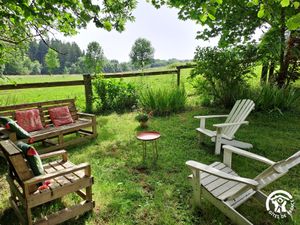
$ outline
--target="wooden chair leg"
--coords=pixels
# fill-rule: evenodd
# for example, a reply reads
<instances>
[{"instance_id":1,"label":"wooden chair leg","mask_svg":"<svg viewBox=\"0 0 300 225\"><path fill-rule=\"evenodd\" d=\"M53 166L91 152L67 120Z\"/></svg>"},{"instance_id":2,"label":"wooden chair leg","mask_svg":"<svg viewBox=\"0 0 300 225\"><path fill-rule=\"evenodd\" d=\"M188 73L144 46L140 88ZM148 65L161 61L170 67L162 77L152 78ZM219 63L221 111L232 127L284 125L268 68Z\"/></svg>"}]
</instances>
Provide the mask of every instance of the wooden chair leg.
<instances>
[{"instance_id":1,"label":"wooden chair leg","mask_svg":"<svg viewBox=\"0 0 300 225\"><path fill-rule=\"evenodd\" d=\"M205 138L203 134L201 132L197 132L198 134L198 141L199 145L203 144L204 142L204 138Z\"/></svg>"},{"instance_id":2,"label":"wooden chair leg","mask_svg":"<svg viewBox=\"0 0 300 225\"><path fill-rule=\"evenodd\" d=\"M216 137L215 144L215 153L216 155L220 155L221 151L221 137L217 135Z\"/></svg>"},{"instance_id":3,"label":"wooden chair leg","mask_svg":"<svg viewBox=\"0 0 300 225\"><path fill-rule=\"evenodd\" d=\"M30 209L27 205L26 209L26 213L27 221L28 225L32 225L33 223L32 222L32 218L31 207Z\"/></svg>"},{"instance_id":4,"label":"wooden chair leg","mask_svg":"<svg viewBox=\"0 0 300 225\"><path fill-rule=\"evenodd\" d=\"M92 200L92 186L90 186L86 188L86 199L84 200L91 202Z\"/></svg>"}]
</instances>

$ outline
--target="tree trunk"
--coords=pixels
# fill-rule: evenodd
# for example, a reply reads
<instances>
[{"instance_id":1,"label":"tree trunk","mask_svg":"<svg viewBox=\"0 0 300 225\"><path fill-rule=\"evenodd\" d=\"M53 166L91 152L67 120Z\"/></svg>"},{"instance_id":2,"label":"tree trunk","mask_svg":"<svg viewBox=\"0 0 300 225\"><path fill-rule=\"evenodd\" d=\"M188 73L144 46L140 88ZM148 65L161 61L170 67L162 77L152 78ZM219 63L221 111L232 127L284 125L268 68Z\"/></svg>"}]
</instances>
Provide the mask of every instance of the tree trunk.
<instances>
[{"instance_id":1,"label":"tree trunk","mask_svg":"<svg viewBox=\"0 0 300 225\"><path fill-rule=\"evenodd\" d=\"M269 66L267 62L264 62L262 66L262 68L260 82L261 85L265 84L267 81L267 75Z\"/></svg>"},{"instance_id":2,"label":"tree trunk","mask_svg":"<svg viewBox=\"0 0 300 225\"><path fill-rule=\"evenodd\" d=\"M268 79L269 83L274 83L275 79L274 74L275 67L275 63L273 60L270 64L269 71L269 75Z\"/></svg>"},{"instance_id":3,"label":"tree trunk","mask_svg":"<svg viewBox=\"0 0 300 225\"><path fill-rule=\"evenodd\" d=\"M285 51L286 49L285 44L286 46L285 39L285 33L286 29L285 22L285 9L283 8L281 8L281 13L280 24L281 22L280 39L281 44L280 53L280 68L279 73L277 77L276 82L277 84L280 88L284 86L287 77L287 73L288 65L285 64Z\"/></svg>"},{"instance_id":4,"label":"tree trunk","mask_svg":"<svg viewBox=\"0 0 300 225\"><path fill-rule=\"evenodd\" d=\"M292 34L290 34L288 38L288 43L287 43L285 51L284 50L283 60L281 63L280 70L277 79L277 83L279 87L283 87L289 83L287 83L288 77L288 70L292 55L292 49L294 45L294 40L292 36Z\"/></svg>"}]
</instances>

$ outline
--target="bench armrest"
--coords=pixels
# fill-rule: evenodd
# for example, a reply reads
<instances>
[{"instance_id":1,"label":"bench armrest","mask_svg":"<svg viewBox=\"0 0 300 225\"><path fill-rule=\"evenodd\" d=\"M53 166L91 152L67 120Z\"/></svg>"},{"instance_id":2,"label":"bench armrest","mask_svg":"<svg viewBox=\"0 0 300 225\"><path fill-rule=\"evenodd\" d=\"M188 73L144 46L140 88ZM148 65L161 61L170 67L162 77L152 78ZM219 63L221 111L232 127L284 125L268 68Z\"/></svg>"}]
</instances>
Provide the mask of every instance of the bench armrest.
<instances>
[{"instance_id":1,"label":"bench armrest","mask_svg":"<svg viewBox=\"0 0 300 225\"><path fill-rule=\"evenodd\" d=\"M242 122L228 123L214 124L213 126L217 128L221 128L230 126L241 125L246 124L246 125L250 123L248 121L244 121Z\"/></svg>"},{"instance_id":2,"label":"bench armrest","mask_svg":"<svg viewBox=\"0 0 300 225\"><path fill-rule=\"evenodd\" d=\"M81 112L77 112L77 115L80 117L87 117L92 118L96 116L93 114L85 113Z\"/></svg>"},{"instance_id":3,"label":"bench armrest","mask_svg":"<svg viewBox=\"0 0 300 225\"><path fill-rule=\"evenodd\" d=\"M40 157L41 159L45 159L59 156L62 156L63 161L66 162L68 159L68 155L66 151L67 150L60 150L58 151L51 152L49 153L41 154Z\"/></svg>"},{"instance_id":4,"label":"bench armrest","mask_svg":"<svg viewBox=\"0 0 300 225\"><path fill-rule=\"evenodd\" d=\"M206 115L202 116L198 115L200 116L194 116L194 118L199 119L203 119L201 118L205 119L212 118L217 118L226 117L229 115Z\"/></svg>"},{"instance_id":5,"label":"bench armrest","mask_svg":"<svg viewBox=\"0 0 300 225\"><path fill-rule=\"evenodd\" d=\"M247 151L241 149L228 145L224 145L223 147L224 151L224 155L230 153L228 154L234 153L248 158L253 159L257 161L259 161L268 165L272 165L276 163L275 162L264 157Z\"/></svg>"},{"instance_id":6,"label":"bench armrest","mask_svg":"<svg viewBox=\"0 0 300 225\"><path fill-rule=\"evenodd\" d=\"M193 170L198 170L224 179L234 181L241 183L243 183L249 185L254 186L254 187L258 185L258 182L254 180L247 178L241 177L226 173L222 171L207 165L194 161L191 160L186 162L186 165L189 167Z\"/></svg>"},{"instance_id":7,"label":"bench armrest","mask_svg":"<svg viewBox=\"0 0 300 225\"><path fill-rule=\"evenodd\" d=\"M69 168L63 169L62 170L47 174L43 175L36 176L25 181L24 182L25 189L29 187L31 185L39 183L44 181L47 180L59 177L59 176L63 176L77 171L82 170L90 171L90 165L87 163L81 163L83 164L76 165ZM85 172L86 176L88 176L89 172Z\"/></svg>"}]
</instances>

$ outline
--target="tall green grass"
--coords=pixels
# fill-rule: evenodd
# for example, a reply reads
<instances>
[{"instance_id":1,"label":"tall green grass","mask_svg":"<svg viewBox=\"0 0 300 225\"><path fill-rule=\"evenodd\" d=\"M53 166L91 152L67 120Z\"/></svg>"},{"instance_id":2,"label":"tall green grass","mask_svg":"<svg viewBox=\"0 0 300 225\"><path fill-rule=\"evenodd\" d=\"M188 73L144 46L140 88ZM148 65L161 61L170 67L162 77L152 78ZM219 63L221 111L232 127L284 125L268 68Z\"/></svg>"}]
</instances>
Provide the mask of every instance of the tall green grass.
<instances>
[{"instance_id":1,"label":"tall green grass","mask_svg":"<svg viewBox=\"0 0 300 225\"><path fill-rule=\"evenodd\" d=\"M281 112L282 111L286 111L291 110L296 107L297 107L297 103L300 99L300 90L296 89L297 88L289 87L284 89L282 88L278 88L277 86L268 84L259 87L253 88L248 92L247 97L253 99L256 105L256 110L261 111L271 111L276 110Z\"/></svg>"},{"instance_id":2,"label":"tall green grass","mask_svg":"<svg viewBox=\"0 0 300 225\"><path fill-rule=\"evenodd\" d=\"M175 87L177 88L168 88L161 89L149 88L144 91L141 92L139 99L140 106L145 110L148 111L152 111L154 115L160 116L164 116L169 115L172 113L183 111L185 108L187 97L186 92L184 87L178 88L180 87Z\"/></svg>"}]
</instances>

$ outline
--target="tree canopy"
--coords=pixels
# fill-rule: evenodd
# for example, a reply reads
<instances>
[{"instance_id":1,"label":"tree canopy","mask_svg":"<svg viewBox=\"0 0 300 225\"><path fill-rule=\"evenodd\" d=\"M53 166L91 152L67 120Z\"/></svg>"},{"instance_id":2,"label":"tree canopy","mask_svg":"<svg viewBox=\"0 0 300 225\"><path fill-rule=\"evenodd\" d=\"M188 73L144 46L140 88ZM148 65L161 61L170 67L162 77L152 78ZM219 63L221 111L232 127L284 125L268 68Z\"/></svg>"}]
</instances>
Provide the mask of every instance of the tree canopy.
<instances>
[{"instance_id":1,"label":"tree canopy","mask_svg":"<svg viewBox=\"0 0 300 225\"><path fill-rule=\"evenodd\" d=\"M134 66L139 69L144 67L152 62L154 58L154 49L151 44L151 42L146 39L142 38L138 38L133 45L129 56L130 56L131 61Z\"/></svg>"},{"instance_id":2,"label":"tree canopy","mask_svg":"<svg viewBox=\"0 0 300 225\"><path fill-rule=\"evenodd\" d=\"M78 29L85 27L92 20L96 26L108 30L115 29L118 31L123 31L127 20L133 20L132 11L136 6L136 0L113 0L101 1L101 3L90 0L74 0L70 1L62 0L39 0L35 1L25 0L21 0L17 1L13 0L7 0L0 4L0 17L2 18L0 22L0 59L4 60L10 52L11 48L35 37L39 37L44 40L47 35L54 31L58 31L66 35L72 35L76 34Z\"/></svg>"},{"instance_id":3,"label":"tree canopy","mask_svg":"<svg viewBox=\"0 0 300 225\"><path fill-rule=\"evenodd\" d=\"M51 49L50 48L45 56L45 62L47 67L50 74L52 74L52 72L54 69L59 67L60 65L59 59L58 57L58 53Z\"/></svg>"},{"instance_id":4,"label":"tree canopy","mask_svg":"<svg viewBox=\"0 0 300 225\"><path fill-rule=\"evenodd\" d=\"M92 42L88 44L87 51L85 57L85 62L87 69L89 73L99 73L102 71L102 67L104 62L104 53L102 49L102 48L98 42Z\"/></svg>"}]
</instances>

